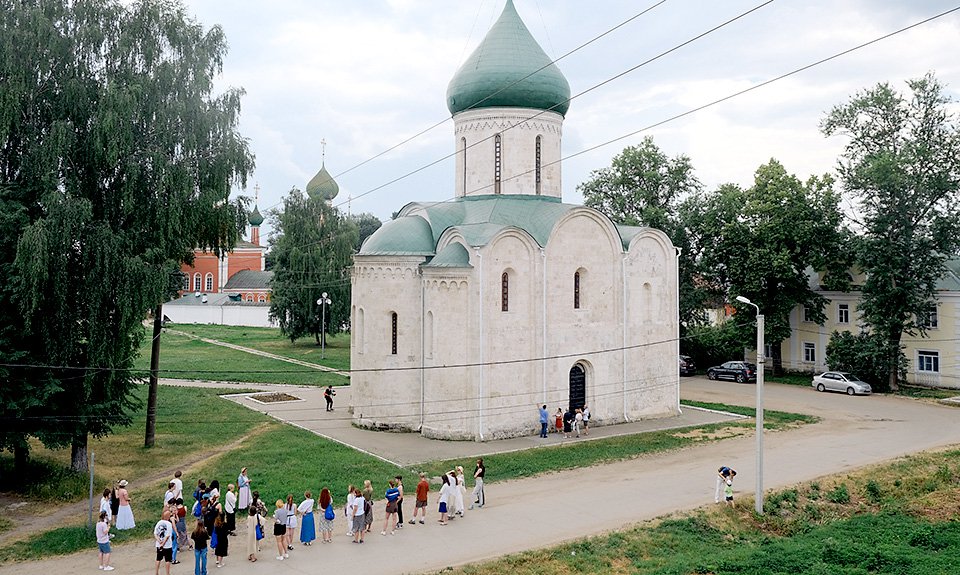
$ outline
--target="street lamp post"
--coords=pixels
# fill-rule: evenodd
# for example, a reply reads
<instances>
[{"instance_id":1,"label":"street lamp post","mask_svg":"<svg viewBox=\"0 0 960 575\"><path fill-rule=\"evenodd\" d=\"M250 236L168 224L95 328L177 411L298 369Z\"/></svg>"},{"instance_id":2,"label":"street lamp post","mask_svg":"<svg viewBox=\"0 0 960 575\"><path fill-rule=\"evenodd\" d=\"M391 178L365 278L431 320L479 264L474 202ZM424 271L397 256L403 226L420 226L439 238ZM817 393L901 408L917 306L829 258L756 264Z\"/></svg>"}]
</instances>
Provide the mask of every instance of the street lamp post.
<instances>
[{"instance_id":1,"label":"street lamp post","mask_svg":"<svg viewBox=\"0 0 960 575\"><path fill-rule=\"evenodd\" d=\"M327 292L323 292L320 299L317 300L317 305L321 307L321 313L322 311L320 328L321 334L321 359L325 359L325 306L331 304L332 300L328 298Z\"/></svg>"},{"instance_id":2,"label":"street lamp post","mask_svg":"<svg viewBox=\"0 0 960 575\"><path fill-rule=\"evenodd\" d=\"M764 419L763 402L764 364L765 355L764 350L764 315L760 313L759 307L744 296L737 296L735 300L754 307L756 311L757 327L757 363L756 404L756 464L757 472L755 496L755 510L757 514L763 515L763 423Z\"/></svg>"}]
</instances>

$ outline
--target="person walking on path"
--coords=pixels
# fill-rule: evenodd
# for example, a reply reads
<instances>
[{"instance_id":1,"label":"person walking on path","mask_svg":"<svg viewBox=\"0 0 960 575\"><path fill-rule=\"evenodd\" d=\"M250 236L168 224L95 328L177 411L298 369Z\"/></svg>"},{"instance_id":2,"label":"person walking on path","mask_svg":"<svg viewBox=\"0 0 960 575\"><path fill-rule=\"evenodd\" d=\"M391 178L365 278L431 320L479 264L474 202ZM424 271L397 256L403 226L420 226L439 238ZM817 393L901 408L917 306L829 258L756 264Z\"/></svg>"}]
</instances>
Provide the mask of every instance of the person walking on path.
<instances>
[{"instance_id":1,"label":"person walking on path","mask_svg":"<svg viewBox=\"0 0 960 575\"><path fill-rule=\"evenodd\" d=\"M276 559L281 561L289 555L286 548L286 540L287 518L286 512L283 500L279 499L275 503L276 508L273 515L274 519L273 533L276 541L278 552Z\"/></svg>"},{"instance_id":2,"label":"person walking on path","mask_svg":"<svg viewBox=\"0 0 960 575\"><path fill-rule=\"evenodd\" d=\"M364 506L365 524L364 531L370 533L373 521L373 493L374 491L370 480L365 480L362 495L364 499Z\"/></svg>"},{"instance_id":3,"label":"person walking on path","mask_svg":"<svg viewBox=\"0 0 960 575\"><path fill-rule=\"evenodd\" d=\"M333 398L336 394L335 390L329 384L323 395L326 402L326 411L329 412L334 411L333 402Z\"/></svg>"},{"instance_id":4,"label":"person walking on path","mask_svg":"<svg viewBox=\"0 0 960 575\"><path fill-rule=\"evenodd\" d=\"M541 428L540 433L540 438L548 438L547 430L549 418L549 414L546 408L545 404L539 408L539 419Z\"/></svg>"},{"instance_id":5,"label":"person walking on path","mask_svg":"<svg viewBox=\"0 0 960 575\"><path fill-rule=\"evenodd\" d=\"M483 485L485 471L485 467L483 463L483 458L478 458L474 474L475 484L472 494L474 501L474 503L470 505L470 509L474 509L474 504L481 508L485 505L485 497Z\"/></svg>"},{"instance_id":6,"label":"person walking on path","mask_svg":"<svg viewBox=\"0 0 960 575\"><path fill-rule=\"evenodd\" d=\"M155 575L159 575L160 563L164 561L166 575L170 574L170 567L173 559L172 542L172 535L173 527L169 520L170 518L168 511L164 511L160 519L156 524L154 530L154 534L156 550L156 556Z\"/></svg>"},{"instance_id":7,"label":"person walking on path","mask_svg":"<svg viewBox=\"0 0 960 575\"><path fill-rule=\"evenodd\" d=\"M458 465L452 478L452 485L454 488L454 503L455 503L453 512L461 517L464 517L466 492L465 477L463 467Z\"/></svg>"},{"instance_id":8,"label":"person walking on path","mask_svg":"<svg viewBox=\"0 0 960 575\"><path fill-rule=\"evenodd\" d=\"M413 517L408 524L412 525L416 523L418 511L420 514L419 524L424 524L426 511L428 503L429 483L426 479L425 473L421 472L419 475L419 481L416 488L416 492L415 507Z\"/></svg>"},{"instance_id":9,"label":"person walking on path","mask_svg":"<svg viewBox=\"0 0 960 575\"><path fill-rule=\"evenodd\" d=\"M398 475L394 477L400 494L397 503L397 518L396 529L402 529L404 524L403 511L404 490L402 480L402 476Z\"/></svg>"},{"instance_id":10,"label":"person walking on path","mask_svg":"<svg viewBox=\"0 0 960 575\"><path fill-rule=\"evenodd\" d=\"M448 503L451 496L451 487L448 474L444 474L441 478L442 484L439 494L438 505L438 511L440 515L439 523L442 525L447 525Z\"/></svg>"},{"instance_id":11,"label":"person walking on path","mask_svg":"<svg viewBox=\"0 0 960 575\"><path fill-rule=\"evenodd\" d=\"M288 550L293 550L294 548L292 544L297 526L297 507L294 502L293 494L288 494L285 506L285 510L287 515L285 541L286 539L286 546Z\"/></svg>"},{"instance_id":12,"label":"person walking on path","mask_svg":"<svg viewBox=\"0 0 960 575\"><path fill-rule=\"evenodd\" d=\"M588 426L589 428L589 422L591 415L588 406L584 405L582 409L582 415L584 435L589 435Z\"/></svg>"},{"instance_id":13,"label":"person walking on path","mask_svg":"<svg viewBox=\"0 0 960 575\"><path fill-rule=\"evenodd\" d=\"M131 507L130 508L131 499L126 488L128 483L124 478L118 482L117 496L119 503L117 515L116 526L118 530L127 530L135 528L135 522Z\"/></svg>"},{"instance_id":14,"label":"person walking on path","mask_svg":"<svg viewBox=\"0 0 960 575\"><path fill-rule=\"evenodd\" d=\"M264 537L262 523L262 518L266 517L267 511L264 503L260 500L258 491L253 491L248 509L248 527L247 540L248 560L252 562L257 561L257 555L260 545L258 541Z\"/></svg>"},{"instance_id":15,"label":"person walking on path","mask_svg":"<svg viewBox=\"0 0 960 575\"><path fill-rule=\"evenodd\" d=\"M715 503L719 503L721 500L721 490L724 490L724 485L729 480L732 484L732 479L738 474L735 470L727 466L722 466L717 470L717 474L715 490Z\"/></svg>"},{"instance_id":16,"label":"person walking on path","mask_svg":"<svg viewBox=\"0 0 960 575\"><path fill-rule=\"evenodd\" d=\"M316 526L313 513L314 503L311 492L309 490L304 493L305 498L297 508L297 512L300 516L300 541L303 545L310 546L316 538Z\"/></svg>"},{"instance_id":17,"label":"person walking on path","mask_svg":"<svg viewBox=\"0 0 960 575\"><path fill-rule=\"evenodd\" d=\"M400 494L395 479L390 479L388 488L385 493L386 502L385 513L385 520L381 535L384 536L387 534L387 527L390 526L390 535L394 535L397 522L396 520L397 504Z\"/></svg>"},{"instance_id":18,"label":"person walking on path","mask_svg":"<svg viewBox=\"0 0 960 575\"><path fill-rule=\"evenodd\" d=\"M98 569L108 571L114 570L114 567L110 566L110 557L111 553L110 538L110 523L107 511L100 510L99 519L96 528L96 538L98 546L98 556L99 562Z\"/></svg>"},{"instance_id":19,"label":"person walking on path","mask_svg":"<svg viewBox=\"0 0 960 575\"><path fill-rule=\"evenodd\" d=\"M250 505L251 499L251 483L247 473L247 467L243 467L238 477L237 483L238 491L238 509L245 510Z\"/></svg>"},{"instance_id":20,"label":"person walking on path","mask_svg":"<svg viewBox=\"0 0 960 575\"><path fill-rule=\"evenodd\" d=\"M216 567L222 567L225 565L225 557L228 556L229 538L229 532L227 526L226 518L224 513L220 513L216 519L214 525L214 532L216 535L216 543L214 549L216 560Z\"/></svg>"},{"instance_id":21,"label":"person walking on path","mask_svg":"<svg viewBox=\"0 0 960 575\"><path fill-rule=\"evenodd\" d=\"M195 564L194 575L207 575L207 565L208 543L210 537L202 521L197 520L195 530L190 534L194 544Z\"/></svg>"},{"instance_id":22,"label":"person walking on path","mask_svg":"<svg viewBox=\"0 0 960 575\"><path fill-rule=\"evenodd\" d=\"M365 510L365 500L362 491L358 488L354 488L354 498L349 509L349 516L353 518L353 524L352 528L354 535L353 543L363 543L363 538L366 527L365 519L366 515Z\"/></svg>"},{"instance_id":23,"label":"person walking on path","mask_svg":"<svg viewBox=\"0 0 960 575\"><path fill-rule=\"evenodd\" d=\"M236 515L237 497L234 484L228 484L227 491L224 497L223 509L226 516L226 526L228 534L232 536L235 535L236 529Z\"/></svg>"},{"instance_id":24,"label":"person walking on path","mask_svg":"<svg viewBox=\"0 0 960 575\"><path fill-rule=\"evenodd\" d=\"M335 516L332 497L328 488L322 487L319 498L319 508L322 512L319 521L319 528L323 543L332 543L332 535ZM301 529L301 534L304 532Z\"/></svg>"}]
</instances>

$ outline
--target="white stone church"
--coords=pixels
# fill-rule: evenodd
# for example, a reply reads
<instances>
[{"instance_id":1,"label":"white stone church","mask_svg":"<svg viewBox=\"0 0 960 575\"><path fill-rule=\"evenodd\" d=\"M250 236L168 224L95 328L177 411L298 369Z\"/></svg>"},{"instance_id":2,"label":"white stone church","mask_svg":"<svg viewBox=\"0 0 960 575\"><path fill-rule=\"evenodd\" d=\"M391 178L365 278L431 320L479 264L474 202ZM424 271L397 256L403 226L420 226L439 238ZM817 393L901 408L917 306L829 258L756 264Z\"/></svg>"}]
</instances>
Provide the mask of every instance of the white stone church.
<instances>
[{"instance_id":1,"label":"white stone church","mask_svg":"<svg viewBox=\"0 0 960 575\"><path fill-rule=\"evenodd\" d=\"M561 202L561 135L570 96L569 83L533 38L509 0L501 16L453 78L447 90L448 107L453 116L456 152L455 198L440 203L412 203L365 241L355 260L352 276L352 409L355 423L367 428L419 432L428 437L482 441L534 433L539 428L537 408L545 402L552 417L558 408L590 407L593 426L679 414L677 255L669 238L659 230L617 225L595 209Z\"/></svg>"}]
</instances>

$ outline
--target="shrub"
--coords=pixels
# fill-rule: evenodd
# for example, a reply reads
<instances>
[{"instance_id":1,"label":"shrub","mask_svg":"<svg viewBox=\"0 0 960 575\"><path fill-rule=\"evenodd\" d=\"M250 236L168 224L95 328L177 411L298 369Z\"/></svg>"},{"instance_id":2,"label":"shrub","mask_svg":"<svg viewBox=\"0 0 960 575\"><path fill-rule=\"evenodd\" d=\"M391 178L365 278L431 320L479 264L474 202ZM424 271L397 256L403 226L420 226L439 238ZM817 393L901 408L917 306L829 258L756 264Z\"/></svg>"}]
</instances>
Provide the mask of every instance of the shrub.
<instances>
[{"instance_id":1,"label":"shrub","mask_svg":"<svg viewBox=\"0 0 960 575\"><path fill-rule=\"evenodd\" d=\"M850 502L850 496L846 484L842 483L827 494L827 498L830 502L838 504L846 504Z\"/></svg>"},{"instance_id":2,"label":"shrub","mask_svg":"<svg viewBox=\"0 0 960 575\"><path fill-rule=\"evenodd\" d=\"M874 391L883 392L889 391L889 382L888 377L890 361L890 353L888 342L883 338L874 334L863 332L855 335L848 331L832 333L826 349L826 362L831 370L853 372L872 386ZM906 377L906 358L899 348L896 353L900 380Z\"/></svg>"},{"instance_id":3,"label":"shrub","mask_svg":"<svg viewBox=\"0 0 960 575\"><path fill-rule=\"evenodd\" d=\"M868 500L873 504L879 504L882 498L881 490L878 483L873 480L869 480L865 486L865 493Z\"/></svg>"},{"instance_id":4,"label":"shrub","mask_svg":"<svg viewBox=\"0 0 960 575\"><path fill-rule=\"evenodd\" d=\"M681 353L691 356L701 369L735 359L743 359L744 343L733 322L729 322L720 325L700 326L690 328L686 336L681 342Z\"/></svg>"}]
</instances>

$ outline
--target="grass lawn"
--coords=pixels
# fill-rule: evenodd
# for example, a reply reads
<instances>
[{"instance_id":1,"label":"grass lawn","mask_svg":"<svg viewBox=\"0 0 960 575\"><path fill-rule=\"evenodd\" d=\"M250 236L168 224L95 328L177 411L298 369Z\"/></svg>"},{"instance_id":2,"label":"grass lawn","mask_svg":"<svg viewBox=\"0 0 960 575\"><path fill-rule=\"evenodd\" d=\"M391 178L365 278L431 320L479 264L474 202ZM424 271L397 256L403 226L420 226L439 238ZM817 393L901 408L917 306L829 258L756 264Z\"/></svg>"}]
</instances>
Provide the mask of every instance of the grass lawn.
<instances>
[{"instance_id":1,"label":"grass lawn","mask_svg":"<svg viewBox=\"0 0 960 575\"><path fill-rule=\"evenodd\" d=\"M770 382L793 385L810 387L812 381L813 375L809 373L788 372L782 375L774 375L771 373L765 374L765 381Z\"/></svg>"},{"instance_id":2,"label":"grass lawn","mask_svg":"<svg viewBox=\"0 0 960 575\"><path fill-rule=\"evenodd\" d=\"M753 420L740 420L730 422L670 430L657 431L625 436L570 443L563 445L485 456L485 463L497 472L491 479L499 481L534 476L539 474L630 459L644 454L660 452L685 447L699 442L716 440L750 433L754 427ZM815 416L765 410L764 428L774 430L819 421ZM746 415L753 415L753 408L721 404L684 401L684 405L720 410ZM445 460L424 464L422 469L431 475L439 475L463 462L458 460Z\"/></svg>"},{"instance_id":3,"label":"grass lawn","mask_svg":"<svg viewBox=\"0 0 960 575\"><path fill-rule=\"evenodd\" d=\"M321 351L321 346L317 345L313 337L302 338L293 343L282 335L278 328L267 328L194 324L170 324L168 328L199 336L244 346L282 356L318 364L337 369L346 370L350 369L350 333L327 335L325 348Z\"/></svg>"},{"instance_id":4,"label":"grass lawn","mask_svg":"<svg viewBox=\"0 0 960 575\"><path fill-rule=\"evenodd\" d=\"M952 574L960 572L960 522L955 520L960 509L960 491L957 487L960 450L908 457L848 475L804 484L768 495L763 516L756 516L747 497L734 508L717 505L644 523L639 526L546 549L507 556L494 561L445 571L473 575L572 573L626 573L642 575L693 574L728 575L865 575L875 573L910 575Z\"/></svg>"},{"instance_id":5,"label":"grass lawn","mask_svg":"<svg viewBox=\"0 0 960 575\"><path fill-rule=\"evenodd\" d=\"M333 373L325 372L208 343L181 335L164 331L161 337L160 368L162 377L248 383L271 383L305 385L344 385L349 383L349 378ZM141 349L141 354L134 367L148 372L150 359L150 344L148 338ZM220 330L225 326L210 326Z\"/></svg>"}]
</instances>

